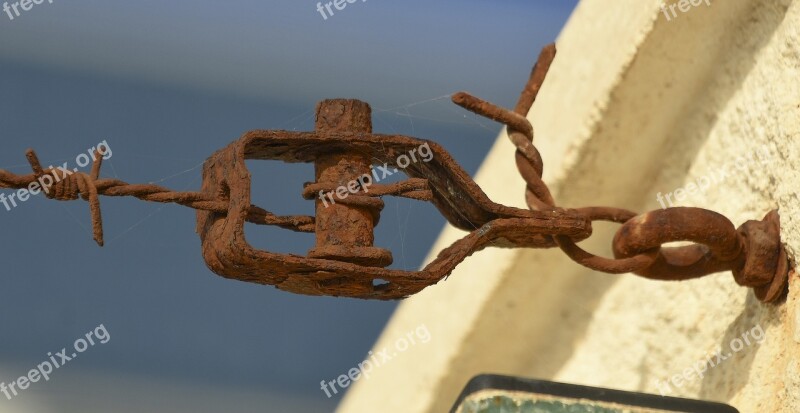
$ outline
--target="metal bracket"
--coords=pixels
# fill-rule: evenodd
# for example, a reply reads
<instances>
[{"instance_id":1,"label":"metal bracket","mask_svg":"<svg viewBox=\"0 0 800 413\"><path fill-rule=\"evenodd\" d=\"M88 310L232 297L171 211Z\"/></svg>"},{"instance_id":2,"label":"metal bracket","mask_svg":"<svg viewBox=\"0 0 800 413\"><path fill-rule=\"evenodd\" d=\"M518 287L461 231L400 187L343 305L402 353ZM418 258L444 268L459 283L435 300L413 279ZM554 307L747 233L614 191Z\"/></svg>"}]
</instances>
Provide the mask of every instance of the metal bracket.
<instances>
[{"instance_id":1,"label":"metal bracket","mask_svg":"<svg viewBox=\"0 0 800 413\"><path fill-rule=\"evenodd\" d=\"M395 299L413 294L445 277L467 256L487 246L512 246L542 248L555 246L552 235L563 235L583 240L591 233L590 222L575 211L533 211L499 205L491 201L444 149L434 142L404 136L372 134L369 105L355 100L326 100L317 106L317 128L316 132L252 131L208 159L204 166L202 192L228 202L226 213L199 210L197 230L202 240L203 256L212 271L225 277L251 282L274 285L281 289L301 294L345 296L362 298ZM391 253L373 246L373 228L377 223L382 202L378 205L362 202L387 193L385 186L373 185L367 193L362 188L358 195L349 197L350 203L325 204L319 199L315 200L317 215L315 220L316 246L306 257L256 250L245 240L244 225L252 206L250 201L251 179L245 164L246 159L315 163L317 182L306 186L313 189L345 186L377 165L396 169L425 184L414 190L400 193L417 192L416 198L429 199L453 225L472 232L444 251L422 271L402 271L382 268L391 263ZM396 158L426 143L434 153L431 161L414 163L402 169L396 162ZM308 222L306 217L294 217L300 222ZM317 191L306 191L306 196L314 195Z\"/></svg>"}]
</instances>

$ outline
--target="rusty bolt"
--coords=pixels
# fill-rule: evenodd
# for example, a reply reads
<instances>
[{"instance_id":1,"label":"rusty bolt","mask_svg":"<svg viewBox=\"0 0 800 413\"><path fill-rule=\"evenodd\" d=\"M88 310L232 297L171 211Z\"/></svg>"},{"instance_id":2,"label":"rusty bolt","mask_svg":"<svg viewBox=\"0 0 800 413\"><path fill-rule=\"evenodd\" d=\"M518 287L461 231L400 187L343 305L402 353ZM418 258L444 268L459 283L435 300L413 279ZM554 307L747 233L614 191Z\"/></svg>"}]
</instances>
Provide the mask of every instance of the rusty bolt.
<instances>
[{"instance_id":1,"label":"rusty bolt","mask_svg":"<svg viewBox=\"0 0 800 413\"><path fill-rule=\"evenodd\" d=\"M407 297L443 279L468 256L486 247L547 248L558 246L572 259L588 268L611 273L631 272L651 279L685 280L731 269L737 283L754 289L756 297L763 302L777 302L788 290L789 259L780 239L780 225L777 211L770 212L762 221L749 221L737 229L726 217L712 211L696 208L675 207L641 214L613 207L559 208L542 178L543 162L533 142L534 129L525 117L540 88L555 55L555 45L545 47L513 112L464 93L455 94L453 101L471 111L507 125L512 143L518 148L515 157L518 169L526 184L526 198L530 211L493 203L439 144L400 135L372 135L371 109L367 103L351 99L324 100L316 108L316 132L251 131L210 157L204 166L201 192L177 192L155 185L130 184L116 179L100 179L100 155L90 174L77 174L53 188L52 199L71 200L81 197L89 201L96 238L102 246L102 230L98 196L133 196L146 201L178 203L198 210L197 229L202 240L204 260L213 271L225 277L275 286L294 293L380 299ZM432 202L454 227L471 232L444 250L422 270L415 272L383 268L392 263L391 251L374 247L374 232L386 194ZM303 198L315 200L316 216L279 216L251 204L251 184L245 161L251 159L315 162L315 182L304 186ZM306 257L257 250L246 242L244 231L245 222L316 233L316 244ZM375 161L389 159L423 144L429 145L436 158L403 170L410 179L394 184L365 187ZM613 239L614 260L596 256L580 248L577 243L591 235L591 222L599 219L623 224ZM32 149L27 155L34 173L20 176L0 169L0 188L24 189L53 170L44 170ZM672 247L664 245L676 241L692 241L691 245Z\"/></svg>"},{"instance_id":2,"label":"rusty bolt","mask_svg":"<svg viewBox=\"0 0 800 413\"><path fill-rule=\"evenodd\" d=\"M740 285L754 288L755 293L758 299L765 302L772 302L778 300L786 291L788 283L788 259L786 253L780 241L780 219L777 211L771 211L760 221L751 220L744 223L737 231L743 239L745 260L741 267L732 271L736 282Z\"/></svg>"},{"instance_id":3,"label":"rusty bolt","mask_svg":"<svg viewBox=\"0 0 800 413\"><path fill-rule=\"evenodd\" d=\"M374 227L383 204L379 199L358 197L363 188L357 188L355 194L349 188L356 188L359 178L372 173L372 161L369 155L356 152L347 147L347 142L343 141L341 148L319 157L315 161L316 184L321 184L326 188L316 200L316 245L307 255L312 258L330 259L363 265L385 267L392 263L391 251L374 247ZM316 132L323 134L329 134L331 140L340 139L336 134L372 133L371 108L367 103L352 99L332 99L319 102L316 109ZM371 202L356 203L346 198L356 198Z\"/></svg>"}]
</instances>

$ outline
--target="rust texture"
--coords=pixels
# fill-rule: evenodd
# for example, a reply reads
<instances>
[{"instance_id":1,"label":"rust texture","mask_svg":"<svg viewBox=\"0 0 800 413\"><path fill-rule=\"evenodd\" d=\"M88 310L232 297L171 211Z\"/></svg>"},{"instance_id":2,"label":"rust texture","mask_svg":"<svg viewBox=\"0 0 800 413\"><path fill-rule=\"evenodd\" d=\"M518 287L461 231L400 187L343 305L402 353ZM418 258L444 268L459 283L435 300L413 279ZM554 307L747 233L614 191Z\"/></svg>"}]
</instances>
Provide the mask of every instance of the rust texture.
<instances>
[{"instance_id":1,"label":"rust texture","mask_svg":"<svg viewBox=\"0 0 800 413\"><path fill-rule=\"evenodd\" d=\"M778 211L770 211L762 221L749 221L736 229L728 219L715 212L699 208L677 207L654 211L639 215L627 210L609 207L578 208L590 221L601 220L623 224L613 239L614 259L596 256L580 248L572 237L557 234L553 238L562 251L579 264L598 271L610 273L633 273L648 278L662 280L682 280L695 278L717 272L731 270L738 284L753 288L757 297L763 302L776 302L787 292L789 263L785 249L780 241L780 223ZM510 138L517 147L516 159L518 170L527 183L526 200L531 210L559 210L545 183L541 180L543 168L541 156L533 145L533 129L524 117L532 105L556 54L554 44L544 48L514 111L504 109L463 92L453 95L453 102L477 114L506 124ZM662 247L666 242L691 241L692 245L677 247Z\"/></svg>"},{"instance_id":2,"label":"rust texture","mask_svg":"<svg viewBox=\"0 0 800 413\"><path fill-rule=\"evenodd\" d=\"M757 298L765 302L778 302L788 291L789 260L780 238L780 220L777 211L771 211L760 221L748 221L737 229L726 217L706 209L677 207L640 214L614 207L559 208L542 178L543 160L533 143L534 129L526 117L556 55L555 45L544 47L513 112L463 92L452 95L453 102L477 114L505 124L516 150L515 162L526 183L525 197L529 210L494 204L443 148L434 142L400 135L373 134L370 105L354 99L324 100L317 105L315 131L254 130L212 155L204 164L202 189L197 192L177 192L155 185L129 184L120 180L99 178L102 156L99 151L90 173L75 173L54 184L47 193L48 198L65 201L81 198L89 202L95 241L104 244L99 196L131 196L147 201L180 204L197 210L197 231L201 240L203 256L209 268L223 277L273 286L293 293L390 300L407 297L445 278L464 258L487 247L524 248L559 248L580 265L606 273L633 273L655 280L686 280L721 271L731 271L737 284L754 289ZM420 271L391 270L392 252L374 246L374 229L379 221L384 196L396 196L431 202L451 224L469 233L438 254L437 258ZM251 178L245 164L248 159L311 163L315 164L315 181L306 183L300 194L315 203L316 216L278 216L251 203ZM316 234L316 244L306 257L258 250L248 244L243 230L246 222ZM599 220L622 224L613 240L614 259L593 255L576 244L592 234L592 222ZM33 173L19 176L0 169L0 188L24 188L44 175L56 176L57 170L43 169L32 149L26 155ZM409 179L391 184L365 183L375 166L403 171ZM430 161L399 165L398 157L427 144L433 155ZM688 240L692 245L665 248L663 244Z\"/></svg>"},{"instance_id":3,"label":"rust texture","mask_svg":"<svg viewBox=\"0 0 800 413\"><path fill-rule=\"evenodd\" d=\"M316 247L308 252L308 257L344 261L363 265L385 267L392 263L391 251L373 247L374 239L374 228L384 204L379 198L366 198L365 201L375 201L372 205L368 203L357 205L352 203L359 195L349 193L347 198L340 199L335 191L349 190L348 185L353 189L358 183L358 178L366 175L371 176L372 161L367 155L345 151L332 151L317 158L315 162L315 171L317 187L322 195L316 201ZM316 131L322 134L329 134L332 139L339 139L337 133L346 132L372 134L371 109L366 103L355 100L324 100L318 104L316 114ZM324 194L330 194L328 200L323 201ZM358 192L363 192L365 188L357 188Z\"/></svg>"}]
</instances>

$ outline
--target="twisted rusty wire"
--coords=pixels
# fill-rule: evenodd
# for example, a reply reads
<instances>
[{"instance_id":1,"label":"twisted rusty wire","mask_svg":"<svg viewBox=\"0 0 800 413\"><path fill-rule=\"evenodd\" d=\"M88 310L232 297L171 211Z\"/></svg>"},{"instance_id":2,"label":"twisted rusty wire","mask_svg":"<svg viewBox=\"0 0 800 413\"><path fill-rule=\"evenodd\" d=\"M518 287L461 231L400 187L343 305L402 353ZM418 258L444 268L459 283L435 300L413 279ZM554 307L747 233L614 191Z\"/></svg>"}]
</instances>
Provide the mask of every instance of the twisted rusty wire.
<instances>
[{"instance_id":1,"label":"twisted rusty wire","mask_svg":"<svg viewBox=\"0 0 800 413\"><path fill-rule=\"evenodd\" d=\"M130 196L146 201L177 204L196 209L205 262L216 273L226 277L268 284L297 293L385 299L405 297L441 280L467 256L488 246L547 248L557 246L574 261L589 268L608 273L633 273L656 280L684 280L731 269L736 283L753 288L761 301L776 302L787 290L789 265L785 248L780 244L780 223L777 211L771 211L760 221L747 221L737 229L727 218L715 212L698 208L668 208L639 215L626 209L608 207L560 208L542 178L544 161L533 143L534 129L526 117L536 99L556 53L555 45L544 47L513 112L461 91L452 97L453 102L477 114L505 124L514 146L516 167L526 183L525 198L530 211L493 204L444 149L429 141L439 160L419 170L406 171L409 180L390 184L359 185L354 194L348 182L346 197L339 184L368 165L360 148L392 147L395 153L423 141L403 136L362 134L371 129L369 104L353 100L328 100L318 105L318 133L291 133L284 131L252 131L206 160L202 192L179 192L153 184L130 184L120 180L99 178L104 151L96 150L90 173L42 167L34 150L25 153L33 173L21 176L0 169L0 188L33 189L37 181L48 198L63 201L83 199L89 203L95 242L103 246L103 230L99 196ZM475 230L446 249L422 271L415 273L384 269L392 261L390 252L372 247L374 226L378 221L385 194L432 202L458 228ZM279 159L289 162L312 161L320 167L320 157L328 157L322 168L331 171L323 182L306 183L302 193L305 199L317 199L317 216L279 216L250 203L248 173L243 166L245 159ZM245 222L317 234L317 247L304 257L257 251L245 244L243 229ZM601 220L622 224L612 240L614 259L595 256L576 244L591 235L591 222ZM338 206L328 210L318 192L336 193ZM671 249L662 245L675 241L689 241L693 244ZM358 144L343 151L343 143ZM386 285L373 285L376 280L389 281Z\"/></svg>"},{"instance_id":2,"label":"twisted rusty wire","mask_svg":"<svg viewBox=\"0 0 800 413\"><path fill-rule=\"evenodd\" d=\"M99 196L132 197L145 201L164 203L174 203L194 209L214 212L224 214L228 212L229 204L223 193L213 196L202 192L188 191L176 191L154 184L131 184L118 179L100 178L100 172L104 153L100 150L95 151L91 170L88 174L80 171L66 171L51 167L43 168L34 149L28 149L25 154L33 173L20 176L0 168L0 188L21 189L28 188L34 183L51 180L53 184L40 189L47 198L60 201L72 201L81 198L89 203L94 240L99 246L104 246L104 237L102 217ZM432 196L425 179L414 178L389 185L373 185L368 196L358 195L340 202L345 203L365 203L364 199L383 202L372 197L391 195L426 201L430 200ZM272 225L300 232L313 233L315 229L315 220L313 216L300 215L280 216L258 206L251 205L246 218L247 222L260 225ZM304 189L303 196L312 199L318 190L333 191L337 189L311 184Z\"/></svg>"},{"instance_id":3,"label":"twisted rusty wire","mask_svg":"<svg viewBox=\"0 0 800 413\"><path fill-rule=\"evenodd\" d=\"M556 54L555 44L550 44L543 49L513 112L461 91L452 97L454 103L472 112L507 125L507 133L511 141L517 147L515 158L518 171L526 182L525 198L530 209L543 211L559 209L549 189L542 179L543 169L543 161L540 153L533 144L534 136L533 128L526 116L534 103ZM555 243L573 260L592 269L614 273L625 273L641 270L653 264L657 251L652 251L623 259L608 259L594 255L580 248L571 238L564 236L554 236ZM621 208L602 207L578 208L592 220L603 220L623 224L638 214Z\"/></svg>"},{"instance_id":4,"label":"twisted rusty wire","mask_svg":"<svg viewBox=\"0 0 800 413\"><path fill-rule=\"evenodd\" d=\"M348 197L337 201L344 204L349 203L355 205L368 202L363 199L371 199L384 196L393 196L402 197L424 201L430 201L432 198L432 193L429 188L427 179L421 178L410 178L403 181L385 185L383 184L359 185L359 189L365 189L362 187L366 186L366 192L350 193ZM320 191L327 193L335 193L337 189L344 186L322 183L309 183L304 186L302 194L303 198L309 200L316 199ZM359 199L359 201L347 201L353 199Z\"/></svg>"},{"instance_id":5,"label":"twisted rusty wire","mask_svg":"<svg viewBox=\"0 0 800 413\"><path fill-rule=\"evenodd\" d=\"M62 201L69 201L81 198L89 202L93 231L93 238L101 247L104 243L102 217L99 199L99 195L118 197L130 196L146 201L165 203L174 203L195 209L227 214L228 204L225 199L200 192L188 192L176 191L154 184L130 184L118 179L99 178L103 152L96 150L90 173L60 170L52 167L43 169L34 149L27 149L26 157L33 171L31 174L19 175L0 169L0 188L25 189L38 182L39 190L45 193L47 198ZM273 225L302 232L314 232L314 216L279 216L257 206L251 206L246 219L248 222L261 225ZM42 188L41 184L47 176L53 184Z\"/></svg>"},{"instance_id":6,"label":"twisted rusty wire","mask_svg":"<svg viewBox=\"0 0 800 413\"><path fill-rule=\"evenodd\" d=\"M653 279L678 280L693 278L720 271L731 270L737 283L754 288L757 297L766 302L777 301L787 289L788 263L786 252L780 242L779 219L777 211L772 211L761 221L749 221L737 230L729 220L720 214L700 208L669 208L640 215L625 209L609 207L575 208L591 221L604 220L624 225L614 236L613 247L615 258L611 259L598 256L584 250L568 235L552 235L553 239L560 249L574 261L590 269L608 273L633 273ZM513 112L460 91L451 98L454 103L472 112L506 125L509 138L516 147L515 160L519 172L526 182L526 202L531 210L548 211L559 210L549 189L542 179L543 163L540 153L533 144L534 129L526 117L536 98L556 53L555 44L544 47ZM691 241L695 244L683 247L667 248L661 245L674 241Z\"/></svg>"}]
</instances>

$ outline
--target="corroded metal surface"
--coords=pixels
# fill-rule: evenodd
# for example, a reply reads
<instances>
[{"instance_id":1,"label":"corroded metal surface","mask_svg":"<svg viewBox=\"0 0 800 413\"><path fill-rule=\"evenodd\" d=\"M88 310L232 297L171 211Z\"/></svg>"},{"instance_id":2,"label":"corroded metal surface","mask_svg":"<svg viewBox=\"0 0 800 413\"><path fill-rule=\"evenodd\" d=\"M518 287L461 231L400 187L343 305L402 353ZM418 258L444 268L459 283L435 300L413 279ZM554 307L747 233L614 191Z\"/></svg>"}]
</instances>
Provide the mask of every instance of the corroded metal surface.
<instances>
[{"instance_id":1,"label":"corroded metal surface","mask_svg":"<svg viewBox=\"0 0 800 413\"><path fill-rule=\"evenodd\" d=\"M780 238L779 214L773 210L761 221L748 221L737 230L727 218L715 212L703 209L678 207L649 212L638 216L633 212L611 207L578 208L590 220L604 220L623 224L614 237L613 248L615 259L596 256L580 248L572 237L561 235L554 236L555 243L573 260L589 268L608 273L634 273L647 278L663 280L684 280L722 271L732 271L737 282L741 285L754 288L757 298L766 302L778 301L788 289L788 259ZM533 129L525 117L530 108L555 56L555 47L551 45L544 48L518 103L513 112L462 92L453 96L453 102L475 113L506 124L510 138L517 147L516 159L518 170L527 183L526 200L531 210L559 210L542 178L543 166L541 156L533 145ZM662 247L663 244L676 241L692 241L692 245L677 247Z\"/></svg>"},{"instance_id":2,"label":"corroded metal surface","mask_svg":"<svg viewBox=\"0 0 800 413\"><path fill-rule=\"evenodd\" d=\"M177 192L155 185L137 185L99 177L102 153L98 152L90 174L77 172L56 183L47 193L49 198L66 201L81 198L89 201L96 242L103 243L99 196L132 196L147 201L175 203L197 209L197 231L201 238L203 256L211 271L228 278L269 285L294 293L377 299L395 299L409 296L443 279L468 256L487 247L526 248L561 248L571 259L584 266L607 273L633 273L657 280L685 280L720 271L732 271L737 284L754 288L757 298L768 303L779 300L788 289L789 261L781 240L778 211L772 211L761 221L748 221L737 229L721 214L698 208L670 208L641 214L613 207L559 208L542 178L543 162L533 142L534 130L526 118L556 54L554 44L544 48L513 112L462 92L453 95L453 102L478 114L505 124L516 148L515 162L526 183L525 196L529 210L494 204L460 166L435 142L399 135L373 134L369 104L349 98L319 102L314 132L254 130L212 155L204 164L202 189L198 192ZM391 195L432 202L449 222L469 234L444 250L421 271L385 269L392 261L391 252L374 246L374 231L384 204L380 197ZM249 159L315 163L315 182L306 183L301 196L316 203L316 216L279 216L251 204L251 178L244 162ZM305 256L273 253L253 248L245 240L244 225L248 222L316 234L316 246ZM591 236L591 223L597 219L622 224L613 241L614 258L603 258L584 251L576 243ZM42 168L33 150L26 154L34 173L20 176L0 169L0 188L24 188L45 175L56 176L57 170ZM404 172L409 179L391 184L365 183L374 168ZM424 145L431 149L431 160L401 165L398 158ZM327 201L322 195L334 192L347 188L348 196ZM691 246L661 247L673 241L691 241Z\"/></svg>"},{"instance_id":3,"label":"corroded metal surface","mask_svg":"<svg viewBox=\"0 0 800 413\"><path fill-rule=\"evenodd\" d=\"M332 197L329 202L321 198L316 200L316 246L307 253L310 258L330 259L369 266L385 267L392 263L392 255L390 251L374 247L374 230L384 203L378 198L367 198L367 201L377 201L372 204L366 203L360 205L344 202L347 198L335 202ZM317 104L316 129L318 133L328 134L335 140L338 132L349 132L369 134L372 132L371 109L366 103L355 100L327 100ZM371 175L372 160L365 154L343 151L332 151L315 159L316 183L327 187L319 192L324 193L345 187L352 182L358 185L357 179L365 174ZM362 193L365 188L355 188Z\"/></svg>"},{"instance_id":4,"label":"corroded metal surface","mask_svg":"<svg viewBox=\"0 0 800 413\"><path fill-rule=\"evenodd\" d=\"M205 164L202 193L224 193L230 205L228 213L198 210L198 232L201 236L204 257L213 271L226 277L252 282L275 285L279 288L296 293L386 299L405 297L437 282L450 273L464 258L488 246L553 247L552 235L562 235L582 239L590 235L591 227L585 216L577 211L533 211L503 206L490 201L482 191L437 143L402 136L356 133L252 131L211 157ZM397 157L427 143L434 154L430 162L421 162L407 166L403 171L411 177L427 181L433 203L452 224L472 232L444 251L422 271L411 272L353 263L351 259L323 259L271 253L254 249L244 239L245 214L250 205L250 177L245 165L245 159L271 159L292 162L314 162L320 157L350 149L357 154L365 154L390 168L400 168L395 163ZM352 243L352 236L345 224L327 233L327 242L334 245Z\"/></svg>"}]
</instances>

